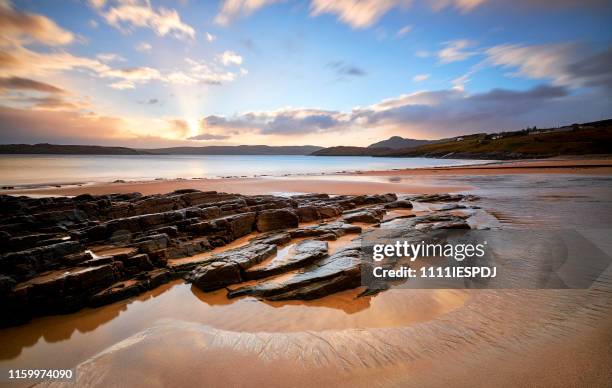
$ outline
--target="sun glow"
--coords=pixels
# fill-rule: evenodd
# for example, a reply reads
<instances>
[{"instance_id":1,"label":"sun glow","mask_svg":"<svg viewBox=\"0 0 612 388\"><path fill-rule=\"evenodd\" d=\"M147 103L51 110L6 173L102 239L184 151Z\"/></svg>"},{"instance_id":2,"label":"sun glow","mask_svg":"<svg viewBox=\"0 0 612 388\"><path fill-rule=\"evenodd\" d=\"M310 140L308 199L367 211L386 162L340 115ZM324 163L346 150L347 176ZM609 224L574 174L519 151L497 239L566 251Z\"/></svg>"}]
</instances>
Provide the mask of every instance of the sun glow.
<instances>
[{"instance_id":1,"label":"sun glow","mask_svg":"<svg viewBox=\"0 0 612 388\"><path fill-rule=\"evenodd\" d=\"M197 136L199 133L198 119L196 118L188 118L186 120L188 124L190 132L190 137Z\"/></svg>"}]
</instances>

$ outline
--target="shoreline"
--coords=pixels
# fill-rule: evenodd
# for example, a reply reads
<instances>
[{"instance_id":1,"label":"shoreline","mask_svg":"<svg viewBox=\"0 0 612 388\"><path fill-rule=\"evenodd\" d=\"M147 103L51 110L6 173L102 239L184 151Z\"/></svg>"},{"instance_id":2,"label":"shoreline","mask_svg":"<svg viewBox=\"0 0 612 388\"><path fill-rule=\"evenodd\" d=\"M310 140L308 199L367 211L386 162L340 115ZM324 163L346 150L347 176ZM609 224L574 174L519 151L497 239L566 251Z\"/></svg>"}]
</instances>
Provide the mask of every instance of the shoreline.
<instances>
[{"instance_id":1,"label":"shoreline","mask_svg":"<svg viewBox=\"0 0 612 388\"><path fill-rule=\"evenodd\" d=\"M437 182L427 182L428 177L446 176L450 177L517 174L565 174L612 175L612 158L602 157L592 158L560 158L541 160L499 161L483 164L455 166L345 172L282 176L237 177L185 179L161 179L141 181L99 182L76 184L50 184L43 187L10 189L0 190L0 194L40 196L73 196L87 193L98 195L114 193L140 192L145 195L168 193L180 189L192 188L207 191L229 192L250 195L274 194L278 195L325 192L329 194L346 195L375 194L383 192L393 192L403 194L429 194L443 192L465 192L474 188L465 184L441 185ZM420 182L403 182L403 178L419 177L425 180ZM380 177L390 177L386 182Z\"/></svg>"}]
</instances>

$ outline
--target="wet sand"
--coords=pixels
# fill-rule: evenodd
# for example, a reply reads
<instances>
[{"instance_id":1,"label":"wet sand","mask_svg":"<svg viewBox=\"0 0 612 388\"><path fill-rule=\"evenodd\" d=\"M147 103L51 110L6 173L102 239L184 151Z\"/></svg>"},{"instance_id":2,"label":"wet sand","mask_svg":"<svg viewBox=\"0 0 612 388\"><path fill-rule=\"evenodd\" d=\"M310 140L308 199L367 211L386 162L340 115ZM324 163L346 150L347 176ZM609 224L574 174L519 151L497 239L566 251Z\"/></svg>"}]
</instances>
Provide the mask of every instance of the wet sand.
<instances>
[{"instance_id":1,"label":"wet sand","mask_svg":"<svg viewBox=\"0 0 612 388\"><path fill-rule=\"evenodd\" d=\"M223 290L207 294L178 281L126 301L95 309L87 309L71 315L39 318L26 325L0 331L1 367L76 367L79 386L294 386L435 387L608 386L612 378L612 269L608 268L597 284L586 290L423 290L393 289L371 296L358 298L359 289L338 293L316 301L265 302L252 298L227 299ZM515 172L495 174L463 167L451 173L433 176L403 170L398 184L387 180L401 174L396 171L348 176L357 189L365 178L394 187L431 187L442 193L441 187L474 187L468 190L483 197L479 204L507 227L570 226L612 228L612 184L606 167L569 167L570 160L554 170L563 174L547 173L543 165L501 167ZM343 176L301 179L305 182L326 182L330 185L347 178ZM173 182L151 182L152 191L171 188ZM410 215L411 211L393 211L388 218ZM330 243L332 250L349 241L351 237ZM606 253L612 254L612 243L607 242Z\"/></svg>"},{"instance_id":2,"label":"wet sand","mask_svg":"<svg viewBox=\"0 0 612 388\"><path fill-rule=\"evenodd\" d=\"M122 183L98 183L79 186L49 187L30 189L4 190L0 192L4 194L43 195L67 195L72 196L87 193L98 195L102 194L139 192L145 195L167 193L175 190L189 188L252 195L284 193L322 193L345 195L374 194L389 192L404 194L427 194L445 192L467 192L475 187L456 182L452 185L437 181L435 177L444 176L455 177L489 175L559 174L612 175L612 159L600 158L582 158L580 159L555 159L500 162L483 165L377 171L369 171L329 175L307 176L244 178L142 181ZM424 178L420 181L402 181L402 178L418 178ZM386 176L388 180L376 180Z\"/></svg>"}]
</instances>

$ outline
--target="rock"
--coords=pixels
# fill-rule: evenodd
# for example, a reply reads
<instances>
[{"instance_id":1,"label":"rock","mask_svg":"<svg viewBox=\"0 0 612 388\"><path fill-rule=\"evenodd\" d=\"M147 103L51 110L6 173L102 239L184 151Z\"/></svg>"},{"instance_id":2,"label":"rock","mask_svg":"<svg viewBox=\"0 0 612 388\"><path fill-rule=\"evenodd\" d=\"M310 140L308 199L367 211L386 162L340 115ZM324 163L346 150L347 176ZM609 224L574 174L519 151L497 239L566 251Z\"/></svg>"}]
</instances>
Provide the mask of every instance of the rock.
<instances>
[{"instance_id":1,"label":"rock","mask_svg":"<svg viewBox=\"0 0 612 388\"><path fill-rule=\"evenodd\" d=\"M126 272L138 273L144 271L153 269L153 265L149 259L148 254L138 254L133 256L128 257L123 260L124 268Z\"/></svg>"},{"instance_id":2,"label":"rock","mask_svg":"<svg viewBox=\"0 0 612 388\"><path fill-rule=\"evenodd\" d=\"M140 283L129 279L128 281L124 281L114 284L110 287L91 296L88 304L92 307L98 307L116 302L139 294L144 291Z\"/></svg>"},{"instance_id":3,"label":"rock","mask_svg":"<svg viewBox=\"0 0 612 388\"><path fill-rule=\"evenodd\" d=\"M332 234L338 237L342 236L346 234L357 233L361 233L362 229L360 226L356 226L341 222L334 222L336 223L322 224L311 226L305 227L294 230L290 232L292 238L314 237Z\"/></svg>"},{"instance_id":4,"label":"rock","mask_svg":"<svg viewBox=\"0 0 612 388\"><path fill-rule=\"evenodd\" d=\"M230 290L227 297L232 298L244 295L256 296L271 300L298 299L315 299L332 293L359 286L361 279L360 265L361 265L359 245L354 243L348 247L321 261L303 268L293 275L279 279L273 279L252 285Z\"/></svg>"},{"instance_id":5,"label":"rock","mask_svg":"<svg viewBox=\"0 0 612 388\"><path fill-rule=\"evenodd\" d=\"M167 235L162 233L162 234L151 235L138 239L134 240L132 245L137 248L143 253L147 253L159 250L167 247L170 241Z\"/></svg>"},{"instance_id":6,"label":"rock","mask_svg":"<svg viewBox=\"0 0 612 388\"><path fill-rule=\"evenodd\" d=\"M255 242L246 246L230 250L214 255L213 256L214 261L222 261L233 262L239 265L242 269L246 269L256 264L258 264L277 253L277 246L275 245L259 243Z\"/></svg>"},{"instance_id":7,"label":"rock","mask_svg":"<svg viewBox=\"0 0 612 388\"><path fill-rule=\"evenodd\" d=\"M322 219L323 218L333 218L337 217L342 214L342 209L341 207L331 206L323 206L318 208L319 213Z\"/></svg>"},{"instance_id":8,"label":"rock","mask_svg":"<svg viewBox=\"0 0 612 388\"><path fill-rule=\"evenodd\" d=\"M4 274L15 275L17 279L23 279L29 276L55 268L60 266L59 259L69 254L76 253L83 250L83 246L79 242L73 241L64 242L17 252L12 252L0 257L0 272Z\"/></svg>"},{"instance_id":9,"label":"rock","mask_svg":"<svg viewBox=\"0 0 612 388\"><path fill-rule=\"evenodd\" d=\"M233 291L233 295L250 294L269 299L310 299L359 285L359 246L350 245L328 258L325 240L332 240L349 233L362 233L361 227L347 222L380 223L386 209L411 208L409 199L398 200L395 194L369 195L346 195L306 194L289 198L266 195L251 196L185 189L171 193L143 196L138 193L98 195L83 194L76 197L35 198L0 195L0 311L0 325L20 323L36 315L73 311L87 305L100 305L133 296L185 274L198 287L206 290L235 285L247 279L262 279ZM402 220L397 217L382 224L380 230L398 236L424 229L469 228L466 219L470 213L450 210L466 207L465 202L476 199L470 195L439 194L413 197L418 201L442 202L442 206L431 206L417 217ZM245 245L219 253L207 253L255 231L262 232ZM298 223L341 217L345 220L299 228ZM296 238L317 238L292 244L277 256L277 246L288 244Z\"/></svg>"},{"instance_id":10,"label":"rock","mask_svg":"<svg viewBox=\"0 0 612 388\"><path fill-rule=\"evenodd\" d=\"M29 311L34 315L53 313L63 313L75 311L85 306L88 298L116 281L118 277L116 269L113 265L109 264L95 267L77 267L67 271L60 270L44 274L20 284L15 287L15 294L20 295L20 299L27 304Z\"/></svg>"},{"instance_id":11,"label":"rock","mask_svg":"<svg viewBox=\"0 0 612 388\"><path fill-rule=\"evenodd\" d=\"M275 258L270 262L265 265L252 267L245 271L245 279L249 280L254 279L258 279L278 274L294 269L302 267L317 261L327 256L328 246L326 242L314 240L307 240L296 244L292 247L287 255Z\"/></svg>"},{"instance_id":12,"label":"rock","mask_svg":"<svg viewBox=\"0 0 612 388\"><path fill-rule=\"evenodd\" d=\"M284 209L277 209L275 210L265 210L258 213L256 224L257 230L261 232L298 227L299 218L292 210Z\"/></svg>"},{"instance_id":13,"label":"rock","mask_svg":"<svg viewBox=\"0 0 612 388\"><path fill-rule=\"evenodd\" d=\"M240 267L236 262L216 261L207 265L199 266L186 276L186 280L192 283L197 287L204 291L210 291L222 288L228 285L241 282L242 280Z\"/></svg>"},{"instance_id":14,"label":"rock","mask_svg":"<svg viewBox=\"0 0 612 388\"><path fill-rule=\"evenodd\" d=\"M377 223L381 222L384 215L385 211L381 209L366 209L359 211L350 213L343 216L343 221L351 223L355 222L370 223Z\"/></svg>"},{"instance_id":15,"label":"rock","mask_svg":"<svg viewBox=\"0 0 612 388\"><path fill-rule=\"evenodd\" d=\"M384 207L387 209L395 209L399 208L402 209L412 209L413 207L412 203L410 201L406 200L398 200L396 201L390 202L385 204Z\"/></svg>"},{"instance_id":16,"label":"rock","mask_svg":"<svg viewBox=\"0 0 612 388\"><path fill-rule=\"evenodd\" d=\"M8 295L9 293L13 288L16 284L16 281L10 277L5 275L0 275L0 297L2 297Z\"/></svg>"},{"instance_id":17,"label":"rock","mask_svg":"<svg viewBox=\"0 0 612 388\"><path fill-rule=\"evenodd\" d=\"M446 202L469 201L474 201L479 199L479 197L474 195L452 194L425 194L417 196L412 198L412 201L421 202Z\"/></svg>"},{"instance_id":18,"label":"rock","mask_svg":"<svg viewBox=\"0 0 612 388\"><path fill-rule=\"evenodd\" d=\"M299 206L296 210L299 220L299 222L311 222L317 220L321 218L318 208L315 206Z\"/></svg>"},{"instance_id":19,"label":"rock","mask_svg":"<svg viewBox=\"0 0 612 388\"><path fill-rule=\"evenodd\" d=\"M263 234L250 241L266 244L281 245L286 244L290 242L292 238L290 233L284 232L278 233L269 233Z\"/></svg>"}]
</instances>

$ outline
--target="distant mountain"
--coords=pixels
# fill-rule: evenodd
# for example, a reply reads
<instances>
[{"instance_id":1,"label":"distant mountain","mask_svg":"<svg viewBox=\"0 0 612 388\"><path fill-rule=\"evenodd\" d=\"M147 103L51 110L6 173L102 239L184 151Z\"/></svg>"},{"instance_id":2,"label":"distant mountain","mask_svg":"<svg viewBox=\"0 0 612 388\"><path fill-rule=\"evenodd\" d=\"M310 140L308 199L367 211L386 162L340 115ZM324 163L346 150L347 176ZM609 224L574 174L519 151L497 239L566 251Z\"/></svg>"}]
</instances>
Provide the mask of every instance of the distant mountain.
<instances>
[{"instance_id":1,"label":"distant mountain","mask_svg":"<svg viewBox=\"0 0 612 388\"><path fill-rule=\"evenodd\" d=\"M311 155L316 156L380 156L385 154L385 153L393 151L392 149L388 148L374 148L364 147L342 146L335 146L322 149L312 153Z\"/></svg>"},{"instance_id":2,"label":"distant mountain","mask_svg":"<svg viewBox=\"0 0 612 388\"><path fill-rule=\"evenodd\" d=\"M62 154L85 155L135 155L148 154L148 153L124 147L113 147L86 145L59 145L43 143L34 145L24 144L14 144L0 145L0 154Z\"/></svg>"},{"instance_id":3,"label":"distant mountain","mask_svg":"<svg viewBox=\"0 0 612 388\"><path fill-rule=\"evenodd\" d=\"M499 159L542 158L556 156L567 155L612 154L612 119L578 124L573 124L555 128L529 128L517 131L493 133L482 133L428 141L406 139L396 136L384 141L379 142L366 147L355 147L339 146L322 149L311 154L317 156L375 156L398 157L433 157L438 158ZM408 144L408 146L399 148L400 144Z\"/></svg>"},{"instance_id":4,"label":"distant mountain","mask_svg":"<svg viewBox=\"0 0 612 388\"><path fill-rule=\"evenodd\" d=\"M399 136L393 136L388 139L369 145L368 148L378 148L401 149L410 148L427 144L432 143L432 141L428 140L420 140L407 138L403 138Z\"/></svg>"},{"instance_id":5,"label":"distant mountain","mask_svg":"<svg viewBox=\"0 0 612 388\"><path fill-rule=\"evenodd\" d=\"M192 155L308 155L323 148L323 147L309 145L303 146L278 146L256 145L241 145L237 146L214 146L192 147L178 147L138 150L153 154L169 154Z\"/></svg>"},{"instance_id":6,"label":"distant mountain","mask_svg":"<svg viewBox=\"0 0 612 388\"><path fill-rule=\"evenodd\" d=\"M421 146L388 152L385 156L419 157L453 158L482 159L515 159L542 158L567 155L612 154L612 120L601 120L603 121L569 125L564 127L539 129L535 127L518 131L487 134L478 134L461 136Z\"/></svg>"},{"instance_id":7,"label":"distant mountain","mask_svg":"<svg viewBox=\"0 0 612 388\"><path fill-rule=\"evenodd\" d=\"M123 147L114 147L83 145L25 144L9 144L7 145L0 145L0 154L62 154L85 155L160 155L164 154L183 155L308 155L323 148L309 145L305 146L277 146L255 145L225 146L181 147L177 147L153 149L135 149Z\"/></svg>"}]
</instances>

